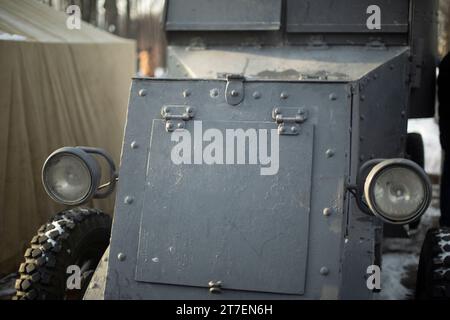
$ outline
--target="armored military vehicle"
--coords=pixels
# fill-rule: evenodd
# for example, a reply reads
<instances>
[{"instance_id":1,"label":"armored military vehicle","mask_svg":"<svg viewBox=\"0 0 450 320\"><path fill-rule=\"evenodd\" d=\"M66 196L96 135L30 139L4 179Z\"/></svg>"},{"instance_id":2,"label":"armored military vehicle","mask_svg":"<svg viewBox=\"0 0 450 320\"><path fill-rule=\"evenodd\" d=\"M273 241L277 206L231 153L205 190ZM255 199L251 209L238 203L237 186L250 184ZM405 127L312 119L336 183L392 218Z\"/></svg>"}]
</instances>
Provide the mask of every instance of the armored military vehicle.
<instances>
[{"instance_id":1,"label":"armored military vehicle","mask_svg":"<svg viewBox=\"0 0 450 320\"><path fill-rule=\"evenodd\" d=\"M65 289L65 268L72 264L81 266L86 299L371 299L379 288L372 278L381 262L381 243L384 224L407 226L419 219L430 203L431 185L420 164L420 139L407 139L407 118L434 116L436 52L436 1L420 0L335 1L331 0L168 0L163 21L168 41L168 75L163 78L137 78L132 81L110 245L102 259L99 247L107 248L108 222L104 214L94 209L70 208L42 227L26 254L17 283L17 298L71 298L73 291ZM100 175L95 158L109 156L97 149L76 147L59 149L49 157L43 168L43 183L49 195L57 202L76 207L95 197L109 195L118 177L111 163L110 183L99 188ZM428 249L423 255L419 272L420 296L429 298L449 294L442 252ZM433 246L444 233L433 230L425 246ZM95 248L87 255L82 248ZM406 154L407 143L414 156Z\"/></svg>"}]
</instances>

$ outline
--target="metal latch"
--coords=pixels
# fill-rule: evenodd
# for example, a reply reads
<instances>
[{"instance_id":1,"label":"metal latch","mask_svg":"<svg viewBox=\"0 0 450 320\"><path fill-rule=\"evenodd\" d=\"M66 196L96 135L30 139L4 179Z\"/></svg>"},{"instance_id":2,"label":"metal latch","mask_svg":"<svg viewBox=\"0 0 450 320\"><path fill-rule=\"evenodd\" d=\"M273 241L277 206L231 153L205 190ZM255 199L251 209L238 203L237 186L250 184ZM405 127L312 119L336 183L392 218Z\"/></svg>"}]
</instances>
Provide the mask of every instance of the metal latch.
<instances>
[{"instance_id":1,"label":"metal latch","mask_svg":"<svg viewBox=\"0 0 450 320\"><path fill-rule=\"evenodd\" d=\"M164 120L166 120L166 124L165 127L167 132L172 132L177 129L185 129L185 122L190 120L194 118L195 113L193 108L189 106L181 106L170 105L164 106L161 110L161 115Z\"/></svg>"},{"instance_id":2,"label":"metal latch","mask_svg":"<svg viewBox=\"0 0 450 320\"><path fill-rule=\"evenodd\" d=\"M307 111L303 108L284 108L276 107L272 112L272 116L273 120L275 120L278 125L278 133L281 135L298 135L300 132L300 124L306 121L308 116Z\"/></svg>"},{"instance_id":3,"label":"metal latch","mask_svg":"<svg viewBox=\"0 0 450 320\"><path fill-rule=\"evenodd\" d=\"M244 90L244 85L243 83L245 80L244 76L240 75L232 74L227 74L226 77L227 82L226 86L225 95L226 102L230 105L235 106L242 102L244 98L245 95Z\"/></svg>"}]
</instances>

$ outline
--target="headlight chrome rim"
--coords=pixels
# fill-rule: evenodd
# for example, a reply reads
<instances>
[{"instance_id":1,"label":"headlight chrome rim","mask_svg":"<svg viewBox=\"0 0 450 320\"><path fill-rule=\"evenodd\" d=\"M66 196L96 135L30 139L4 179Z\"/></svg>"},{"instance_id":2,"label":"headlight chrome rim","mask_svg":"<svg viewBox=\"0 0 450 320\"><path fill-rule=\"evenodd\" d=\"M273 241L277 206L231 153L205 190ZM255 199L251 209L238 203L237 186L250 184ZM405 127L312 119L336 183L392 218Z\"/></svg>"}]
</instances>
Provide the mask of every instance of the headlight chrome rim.
<instances>
[{"instance_id":1,"label":"headlight chrome rim","mask_svg":"<svg viewBox=\"0 0 450 320\"><path fill-rule=\"evenodd\" d=\"M405 159L388 159L390 160L385 160L373 166L366 178L364 185L364 196L368 206L372 213L385 222L392 224L404 225L414 221L420 217L426 210L428 208L431 201L432 193L431 184L429 178L421 167L412 161ZM424 199L420 206L413 212L404 219L398 219L390 218L388 214L382 211L377 204L376 200L374 198L374 189L378 178L388 170L394 168L403 168L411 171L416 174L422 184L424 192Z\"/></svg>"},{"instance_id":2,"label":"headlight chrome rim","mask_svg":"<svg viewBox=\"0 0 450 320\"><path fill-rule=\"evenodd\" d=\"M101 170L97 161L89 154L80 148L74 147L64 147L53 152L46 160L43 166L42 173L42 182L45 190L51 199L59 203L72 206L76 205L80 205L85 203L92 199L96 192L101 179ZM79 199L71 201L60 197L49 187L48 182L47 171L52 161L59 157L64 157L65 155L75 157L79 160L89 173L90 181L90 187L83 197Z\"/></svg>"}]
</instances>

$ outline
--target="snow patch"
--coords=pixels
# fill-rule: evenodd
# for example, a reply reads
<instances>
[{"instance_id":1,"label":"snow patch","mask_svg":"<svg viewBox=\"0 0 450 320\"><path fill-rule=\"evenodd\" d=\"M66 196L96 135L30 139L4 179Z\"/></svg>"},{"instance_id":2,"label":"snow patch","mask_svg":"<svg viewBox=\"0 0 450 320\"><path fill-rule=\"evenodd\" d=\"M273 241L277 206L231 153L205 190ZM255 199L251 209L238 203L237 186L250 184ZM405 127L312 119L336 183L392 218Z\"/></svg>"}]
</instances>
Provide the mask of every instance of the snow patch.
<instances>
[{"instance_id":1,"label":"snow patch","mask_svg":"<svg viewBox=\"0 0 450 320\"><path fill-rule=\"evenodd\" d=\"M408 267L417 267L419 258L415 255L400 253L388 253L383 255L381 278L381 290L378 299L383 300L404 300L409 299L414 295L413 291L407 288L402 284L401 280L407 278Z\"/></svg>"}]
</instances>

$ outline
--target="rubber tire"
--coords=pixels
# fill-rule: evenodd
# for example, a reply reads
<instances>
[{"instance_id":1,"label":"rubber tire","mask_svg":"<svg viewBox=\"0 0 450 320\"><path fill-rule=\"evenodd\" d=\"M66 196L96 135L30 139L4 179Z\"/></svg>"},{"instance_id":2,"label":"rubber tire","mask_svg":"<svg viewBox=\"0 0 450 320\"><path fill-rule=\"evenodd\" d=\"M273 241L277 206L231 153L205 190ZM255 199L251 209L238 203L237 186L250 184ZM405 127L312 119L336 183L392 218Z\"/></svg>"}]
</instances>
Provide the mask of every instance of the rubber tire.
<instances>
[{"instance_id":1,"label":"rubber tire","mask_svg":"<svg viewBox=\"0 0 450 320\"><path fill-rule=\"evenodd\" d=\"M408 133L406 143L406 158L418 164L423 170L425 165L424 146L423 140L421 134L417 133ZM410 229L417 229L420 223L421 219L420 218L414 221L409 224Z\"/></svg>"},{"instance_id":2,"label":"rubber tire","mask_svg":"<svg viewBox=\"0 0 450 320\"><path fill-rule=\"evenodd\" d=\"M111 217L98 210L94 209L74 208L59 213L48 222L40 227L37 234L31 241L31 246L25 252L25 262L20 265L19 276L15 283L16 293L13 300L62 300L66 298L66 283L68 275L66 273L68 266L78 264L83 257L88 257L93 263L95 269L109 243L111 230ZM87 286L88 280L78 293L81 299Z\"/></svg>"},{"instance_id":3,"label":"rubber tire","mask_svg":"<svg viewBox=\"0 0 450 320\"><path fill-rule=\"evenodd\" d=\"M411 160L417 164L423 169L424 169L425 162L424 149L424 145L423 140L421 134L417 133L408 133L406 141L406 157Z\"/></svg>"},{"instance_id":4,"label":"rubber tire","mask_svg":"<svg viewBox=\"0 0 450 320\"><path fill-rule=\"evenodd\" d=\"M450 228L441 228L439 229L430 229L427 233L422 248L419 263L416 286L416 299L425 300L450 300Z\"/></svg>"}]
</instances>

